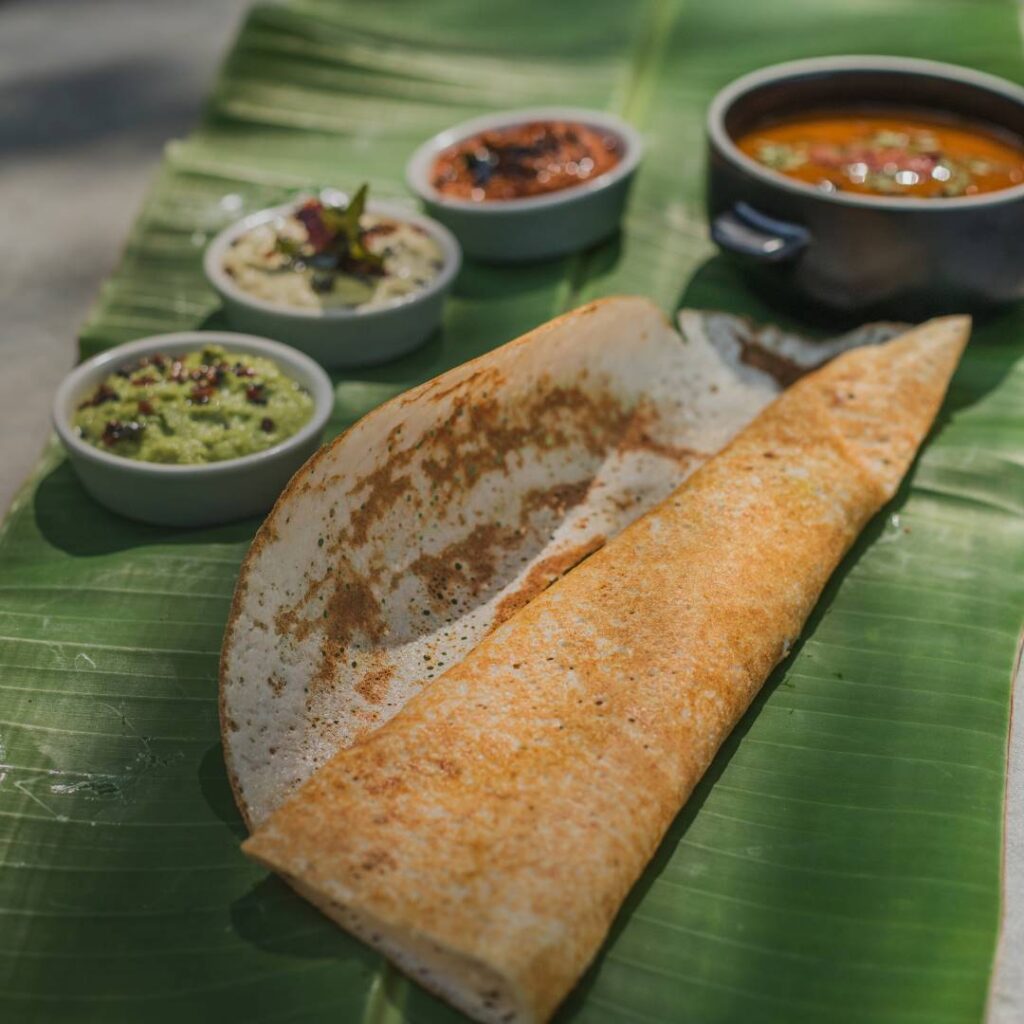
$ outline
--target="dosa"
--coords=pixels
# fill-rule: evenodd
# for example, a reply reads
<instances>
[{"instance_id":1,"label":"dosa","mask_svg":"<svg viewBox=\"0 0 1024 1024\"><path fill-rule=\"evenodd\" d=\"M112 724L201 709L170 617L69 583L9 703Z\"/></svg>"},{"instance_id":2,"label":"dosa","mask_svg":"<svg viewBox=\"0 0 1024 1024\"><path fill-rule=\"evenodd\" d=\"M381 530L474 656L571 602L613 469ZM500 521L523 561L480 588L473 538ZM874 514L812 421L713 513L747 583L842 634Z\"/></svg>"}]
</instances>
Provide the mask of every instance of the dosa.
<instances>
[{"instance_id":1,"label":"dosa","mask_svg":"<svg viewBox=\"0 0 1024 1024\"><path fill-rule=\"evenodd\" d=\"M478 1021L511 1023L547 1020L597 952L620 905L704 771L775 665L788 654L829 577L866 523L895 492L933 422L970 330L966 317L932 321L886 344L848 352L794 384L679 488L519 611L415 697L390 721L332 758L275 811L243 846L344 927L379 950L415 979Z\"/></svg>"},{"instance_id":2,"label":"dosa","mask_svg":"<svg viewBox=\"0 0 1024 1024\"><path fill-rule=\"evenodd\" d=\"M678 334L658 307L645 298L620 295L590 303L380 405L318 453L297 473L258 533L241 568L222 650L220 693L225 760L236 800L249 826L257 825L333 754L377 728L522 605L656 504L754 418L792 379L846 348L894 336L893 325L872 325L826 342L813 342L723 313L683 311Z\"/></svg>"}]
</instances>

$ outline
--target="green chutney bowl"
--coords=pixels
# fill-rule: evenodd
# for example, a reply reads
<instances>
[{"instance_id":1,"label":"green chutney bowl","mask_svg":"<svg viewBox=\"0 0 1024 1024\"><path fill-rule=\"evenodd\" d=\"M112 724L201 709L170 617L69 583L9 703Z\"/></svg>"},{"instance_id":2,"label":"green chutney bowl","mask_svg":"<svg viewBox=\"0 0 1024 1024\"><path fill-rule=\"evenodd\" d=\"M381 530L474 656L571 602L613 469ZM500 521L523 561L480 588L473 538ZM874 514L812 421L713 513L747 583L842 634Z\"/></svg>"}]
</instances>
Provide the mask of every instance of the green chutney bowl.
<instances>
[{"instance_id":1,"label":"green chutney bowl","mask_svg":"<svg viewBox=\"0 0 1024 1024\"><path fill-rule=\"evenodd\" d=\"M52 409L53 424L67 452L72 467L86 491L102 505L131 519L173 527L206 526L263 514L269 510L292 476L319 447L324 429L334 406L332 381L315 361L290 347L268 339L227 332L188 331L154 336L114 347L80 364L66 377L57 390ZM135 460L104 451L82 439L73 425L73 417L82 400L114 371L149 354L179 355L210 344L220 345L230 354L267 357L311 395L315 407L309 420L295 433L263 451L221 461L194 465L165 464Z\"/></svg>"}]
</instances>

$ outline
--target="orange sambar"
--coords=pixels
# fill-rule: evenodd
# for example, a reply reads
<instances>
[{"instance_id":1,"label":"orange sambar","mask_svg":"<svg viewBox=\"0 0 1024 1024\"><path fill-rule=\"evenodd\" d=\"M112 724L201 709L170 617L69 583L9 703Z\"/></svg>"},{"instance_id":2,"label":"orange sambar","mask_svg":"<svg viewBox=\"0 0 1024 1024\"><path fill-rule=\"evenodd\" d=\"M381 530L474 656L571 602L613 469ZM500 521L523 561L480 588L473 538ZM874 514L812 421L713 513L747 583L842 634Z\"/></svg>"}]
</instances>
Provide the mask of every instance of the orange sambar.
<instances>
[{"instance_id":1,"label":"orange sambar","mask_svg":"<svg viewBox=\"0 0 1024 1024\"><path fill-rule=\"evenodd\" d=\"M864 111L814 112L766 124L737 138L736 144L747 156L789 177L828 192L843 192L895 197L948 198L986 193L1009 188L1024 182L1024 142L1009 133L980 124L918 112L889 110L877 113Z\"/></svg>"}]
</instances>

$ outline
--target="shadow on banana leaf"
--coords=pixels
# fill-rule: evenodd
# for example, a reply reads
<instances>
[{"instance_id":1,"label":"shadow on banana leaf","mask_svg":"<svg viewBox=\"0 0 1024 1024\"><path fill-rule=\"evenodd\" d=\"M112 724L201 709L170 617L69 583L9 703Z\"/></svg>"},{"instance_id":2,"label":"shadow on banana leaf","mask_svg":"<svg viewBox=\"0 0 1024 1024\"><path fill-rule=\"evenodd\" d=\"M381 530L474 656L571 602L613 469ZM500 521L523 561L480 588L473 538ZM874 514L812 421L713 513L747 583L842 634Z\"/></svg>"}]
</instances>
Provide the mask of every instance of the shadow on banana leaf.
<instances>
[{"instance_id":1,"label":"shadow on banana leaf","mask_svg":"<svg viewBox=\"0 0 1024 1024\"><path fill-rule=\"evenodd\" d=\"M358 959L370 969L377 964L379 957L365 946L349 936L320 914L316 909L299 898L275 875L267 875L231 904L230 915L233 928L242 939L267 952L301 958L343 960ZM202 759L198 772L198 784L207 806L227 827L239 843L248 835L234 801L225 771L221 743L216 743L208 749ZM243 863L243 855L238 851L239 863Z\"/></svg>"},{"instance_id":2,"label":"shadow on banana leaf","mask_svg":"<svg viewBox=\"0 0 1024 1024\"><path fill-rule=\"evenodd\" d=\"M679 305L721 309L751 316L760 321L771 321L783 327L802 331L807 334L824 336L848 330L876 317L869 313L852 316L792 297L781 291L774 277L764 278L748 272L733 259L717 254L704 262L695 272L686 286ZM976 329L987 330L991 324L996 327L1014 316L1015 307L1004 307L974 313ZM914 321L926 319L927 315L923 314Z\"/></svg>"},{"instance_id":3,"label":"shadow on banana leaf","mask_svg":"<svg viewBox=\"0 0 1024 1024\"><path fill-rule=\"evenodd\" d=\"M455 284L454 294L457 298L479 301L515 301L525 294L539 291L548 292L553 282L563 282L572 267L572 257L557 258L521 264L485 264L466 259ZM602 244L599 249L607 248Z\"/></svg>"},{"instance_id":4,"label":"shadow on banana leaf","mask_svg":"<svg viewBox=\"0 0 1024 1024\"><path fill-rule=\"evenodd\" d=\"M702 264L689 280L676 306L676 311L684 308L719 310L746 317L759 324L772 323L785 330L811 338L825 338L845 332L858 324L835 317L824 317L808 308L779 304L774 297L748 287L748 279L732 260L717 254ZM1016 354L1006 342L1018 339L1024 334L1024 307L1018 306L975 316L970 346L973 358L962 363L953 379L935 430L939 430L951 413L970 405L1000 385L1016 362Z\"/></svg>"},{"instance_id":5,"label":"shadow on banana leaf","mask_svg":"<svg viewBox=\"0 0 1024 1024\"><path fill-rule=\"evenodd\" d=\"M74 556L99 556L150 546L176 544L249 544L260 522L256 517L213 527L191 529L176 527L148 525L125 518L108 510L93 500L78 481L67 460L61 462L40 480L33 499L35 525L48 543Z\"/></svg>"},{"instance_id":6,"label":"shadow on banana leaf","mask_svg":"<svg viewBox=\"0 0 1024 1024\"><path fill-rule=\"evenodd\" d=\"M228 828L239 843L247 837L248 832L235 803L226 772L222 744L218 742L210 747L203 756L198 773L199 788L208 807Z\"/></svg>"},{"instance_id":7,"label":"shadow on banana leaf","mask_svg":"<svg viewBox=\"0 0 1024 1024\"><path fill-rule=\"evenodd\" d=\"M317 909L298 897L277 876L269 875L232 904L230 910L232 926L241 938L264 951L296 958L341 961L359 961L368 972L379 966L379 955L325 918Z\"/></svg>"},{"instance_id":8,"label":"shadow on banana leaf","mask_svg":"<svg viewBox=\"0 0 1024 1024\"><path fill-rule=\"evenodd\" d=\"M266 952L296 958L340 962L357 962L368 974L380 966L379 955L325 918L317 909L298 897L277 876L269 875L232 904L230 910L232 925L239 937Z\"/></svg>"}]
</instances>

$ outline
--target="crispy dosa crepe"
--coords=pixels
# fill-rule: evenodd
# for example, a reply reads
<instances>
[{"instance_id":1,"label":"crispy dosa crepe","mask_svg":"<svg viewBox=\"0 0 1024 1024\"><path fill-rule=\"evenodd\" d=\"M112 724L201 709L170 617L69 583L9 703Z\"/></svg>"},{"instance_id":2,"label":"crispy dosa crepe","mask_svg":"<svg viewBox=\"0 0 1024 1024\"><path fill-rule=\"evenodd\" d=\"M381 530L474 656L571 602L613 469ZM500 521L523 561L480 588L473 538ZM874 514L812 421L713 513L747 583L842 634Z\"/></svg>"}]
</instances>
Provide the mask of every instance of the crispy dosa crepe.
<instances>
[{"instance_id":1,"label":"crispy dosa crepe","mask_svg":"<svg viewBox=\"0 0 1024 1024\"><path fill-rule=\"evenodd\" d=\"M844 348L893 333L886 324L819 345L725 315L684 313L679 335L646 299L623 297L595 302L401 396L371 413L301 469L261 529L241 570L223 650L220 692L225 756L238 803L249 824L258 823L333 753L388 720L413 696L528 600L662 499L806 368Z\"/></svg>"},{"instance_id":2,"label":"crispy dosa crepe","mask_svg":"<svg viewBox=\"0 0 1024 1024\"><path fill-rule=\"evenodd\" d=\"M866 523L895 492L936 414L970 329L966 317L930 322L888 344L849 352L796 383L682 486L500 626L382 727L334 757L268 818L242 848L281 874L333 919L381 951L417 980L481 1022L546 1021L592 959L621 903L719 747L774 667L789 651L832 572Z\"/></svg>"}]
</instances>

